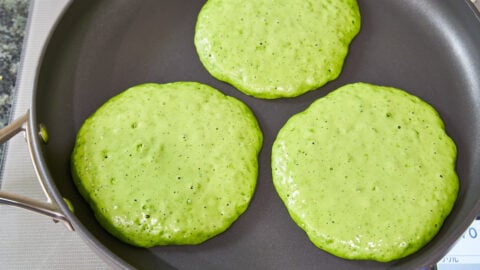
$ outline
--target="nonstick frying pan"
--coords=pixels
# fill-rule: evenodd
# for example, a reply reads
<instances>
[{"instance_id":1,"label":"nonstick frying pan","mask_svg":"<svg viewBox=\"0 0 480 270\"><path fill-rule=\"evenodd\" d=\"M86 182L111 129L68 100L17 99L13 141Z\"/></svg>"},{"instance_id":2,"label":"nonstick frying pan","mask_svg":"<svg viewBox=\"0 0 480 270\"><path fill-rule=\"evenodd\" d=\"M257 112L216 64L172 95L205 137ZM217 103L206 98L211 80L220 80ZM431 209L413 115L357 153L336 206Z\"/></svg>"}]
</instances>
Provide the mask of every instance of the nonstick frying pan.
<instances>
[{"instance_id":1,"label":"nonstick frying pan","mask_svg":"<svg viewBox=\"0 0 480 270\"><path fill-rule=\"evenodd\" d=\"M48 194L56 206L42 211L70 225L83 236L86 242L114 266L123 268L160 269L370 269L415 269L436 264L468 227L480 210L480 17L469 1L449 0L409 0L359 1L362 17L362 30L353 42L342 73L338 79L315 91L290 99L264 100L246 96L231 86L212 78L200 63L193 44L194 29L197 15L204 1L171 0L147 0L139 1L117 0L84 0L72 2L53 30L38 68L31 110L1 134L5 138L25 127L34 162ZM424 99L436 108L445 122L447 131L457 144L458 150L457 170L461 183L458 200L438 235L426 247L406 258L388 263L343 260L322 251L312 245L304 233L294 224L276 193L272 184L270 165L271 146L278 131L290 116L308 107L312 102L344 84L360 81L401 88ZM173 81L198 81L212 86L243 101L252 108L264 133L265 140L260 156L258 184L249 209L224 233L198 246L169 246L146 249L133 247L121 242L106 232L96 221L91 210L75 188L70 175L69 160L76 132L85 119L106 100L133 85L146 82L169 82ZM29 208L29 201L2 193L2 202L14 204ZM49 134L47 143L37 133L40 129ZM70 201L74 209L70 211L64 198Z\"/></svg>"}]
</instances>

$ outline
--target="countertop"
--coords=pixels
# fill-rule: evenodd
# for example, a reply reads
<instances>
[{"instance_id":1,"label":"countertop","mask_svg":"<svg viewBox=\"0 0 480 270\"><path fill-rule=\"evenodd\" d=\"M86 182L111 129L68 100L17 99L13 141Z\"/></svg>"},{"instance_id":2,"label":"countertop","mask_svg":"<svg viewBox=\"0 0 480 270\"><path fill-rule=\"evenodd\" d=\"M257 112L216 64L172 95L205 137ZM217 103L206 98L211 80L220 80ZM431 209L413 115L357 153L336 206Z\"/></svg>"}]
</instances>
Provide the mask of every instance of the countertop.
<instances>
[{"instance_id":1,"label":"countertop","mask_svg":"<svg viewBox=\"0 0 480 270\"><path fill-rule=\"evenodd\" d=\"M12 104L15 94L15 86L18 67L20 62L23 40L25 32L30 0L0 0L0 127L4 126L9 122L11 113ZM4 146L0 147L0 160L3 160Z\"/></svg>"}]
</instances>

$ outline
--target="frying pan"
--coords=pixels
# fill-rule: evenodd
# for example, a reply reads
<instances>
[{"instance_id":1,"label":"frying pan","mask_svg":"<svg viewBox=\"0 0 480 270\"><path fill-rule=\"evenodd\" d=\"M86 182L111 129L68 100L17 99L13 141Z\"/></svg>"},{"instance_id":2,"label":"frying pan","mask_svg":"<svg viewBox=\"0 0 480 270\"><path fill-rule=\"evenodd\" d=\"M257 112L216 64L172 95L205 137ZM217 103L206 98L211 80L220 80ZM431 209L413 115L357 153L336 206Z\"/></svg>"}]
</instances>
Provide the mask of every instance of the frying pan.
<instances>
[{"instance_id":1,"label":"frying pan","mask_svg":"<svg viewBox=\"0 0 480 270\"><path fill-rule=\"evenodd\" d=\"M51 216L63 222L79 233L89 245L114 266L120 268L165 269L416 269L434 264L444 256L448 250L469 226L480 210L480 17L469 1L449 0L438 1L396 0L373 1L358 0L362 16L362 29L351 45L342 73L339 78L316 90L296 98L272 100L257 99L244 95L231 86L212 78L200 63L193 44L194 28L197 14L205 1L169 0L145 0L141 1L115 0L82 0L72 1L52 31L38 68L31 110L0 133L3 140L25 129L34 164L51 203L39 205L29 199L2 192L0 202L28 208ZM420 251L403 259L388 263L344 260L324 252L313 246L301 229L293 223L272 185L270 166L271 146L278 131L290 116L305 109L315 100L345 84L358 81L401 88L424 99L436 108L444 120L448 134L453 138L458 148L457 170L461 184L458 200L437 236ZM69 159L76 133L83 121L106 100L133 85L146 82L169 82L173 81L196 81L205 83L241 100L251 107L257 117L265 138L259 161L259 174L257 188L249 208L226 232L200 245L194 246L169 246L146 249L128 246L106 232L96 221L91 210L75 188L70 175ZM48 135L48 141L37 135L39 130ZM64 198L71 202L74 211L70 210Z\"/></svg>"}]
</instances>

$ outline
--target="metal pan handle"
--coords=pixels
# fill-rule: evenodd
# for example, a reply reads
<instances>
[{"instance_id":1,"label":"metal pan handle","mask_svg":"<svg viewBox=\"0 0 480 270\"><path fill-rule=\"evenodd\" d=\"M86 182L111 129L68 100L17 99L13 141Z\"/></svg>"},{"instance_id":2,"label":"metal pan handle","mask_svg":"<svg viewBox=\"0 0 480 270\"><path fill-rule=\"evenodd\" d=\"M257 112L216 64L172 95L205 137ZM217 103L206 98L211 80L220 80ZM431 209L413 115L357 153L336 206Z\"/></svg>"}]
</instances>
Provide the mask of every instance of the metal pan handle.
<instances>
[{"instance_id":1,"label":"metal pan handle","mask_svg":"<svg viewBox=\"0 0 480 270\"><path fill-rule=\"evenodd\" d=\"M74 228L61 211L57 204L51 199L42 181L38 181L46 197L46 201L40 201L16 194L11 193L0 190L0 204L15 206L48 216L53 218L54 222L61 222L72 232ZM31 140L30 135L34 133L29 132L29 113L28 111L10 124L0 130L0 144L4 143L19 133L23 133L26 138L28 144L31 145ZM35 161L33 162L36 171Z\"/></svg>"}]
</instances>

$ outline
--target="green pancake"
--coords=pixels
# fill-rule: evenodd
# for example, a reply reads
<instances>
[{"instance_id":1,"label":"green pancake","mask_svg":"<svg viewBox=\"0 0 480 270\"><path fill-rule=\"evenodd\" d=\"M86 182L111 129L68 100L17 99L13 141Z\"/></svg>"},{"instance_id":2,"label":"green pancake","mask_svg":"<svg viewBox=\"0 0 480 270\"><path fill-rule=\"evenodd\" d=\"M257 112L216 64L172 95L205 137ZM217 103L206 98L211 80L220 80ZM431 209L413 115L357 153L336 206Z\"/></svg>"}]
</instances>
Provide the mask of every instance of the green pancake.
<instances>
[{"instance_id":1,"label":"green pancake","mask_svg":"<svg viewBox=\"0 0 480 270\"><path fill-rule=\"evenodd\" d=\"M195 33L194 41L200 60L211 75L218 79L231 84L246 94L260 98L294 97L319 87L339 76L351 41L360 30L360 13L356 0L309 0L305 1L279 0L208 0L199 13Z\"/></svg>"},{"instance_id":2,"label":"green pancake","mask_svg":"<svg viewBox=\"0 0 480 270\"><path fill-rule=\"evenodd\" d=\"M417 251L434 237L451 211L458 193L459 183L455 170L456 146L444 129L444 124L435 110L422 100L398 89L361 83L347 85L316 101L306 110L290 118L278 134L272 149L272 162L273 182L278 193L285 204L293 220L305 231L312 242L318 247L337 256L350 259L389 261L404 257Z\"/></svg>"},{"instance_id":3,"label":"green pancake","mask_svg":"<svg viewBox=\"0 0 480 270\"><path fill-rule=\"evenodd\" d=\"M78 132L71 159L74 181L83 196L89 203L102 226L124 242L139 246L198 244L226 230L247 208L255 189L258 172L257 158L262 144L262 133L253 114L247 106L235 98L227 96L206 85L190 82L178 82L166 84L144 84L133 87L110 99L86 120Z\"/></svg>"}]
</instances>

